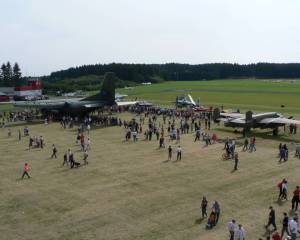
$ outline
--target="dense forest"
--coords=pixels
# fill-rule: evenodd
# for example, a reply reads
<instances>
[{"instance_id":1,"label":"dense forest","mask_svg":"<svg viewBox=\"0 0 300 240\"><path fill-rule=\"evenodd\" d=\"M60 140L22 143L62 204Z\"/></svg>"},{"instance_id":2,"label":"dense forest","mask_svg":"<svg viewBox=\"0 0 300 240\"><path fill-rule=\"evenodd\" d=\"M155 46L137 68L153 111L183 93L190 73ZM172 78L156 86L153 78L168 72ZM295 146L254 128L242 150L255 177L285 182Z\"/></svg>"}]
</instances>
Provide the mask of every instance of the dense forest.
<instances>
[{"instance_id":1,"label":"dense forest","mask_svg":"<svg viewBox=\"0 0 300 240\"><path fill-rule=\"evenodd\" d=\"M245 65L221 63L195 65L171 63L165 64L125 64L114 63L110 64L105 64L85 65L55 72L42 78L43 80L45 92L55 91L59 90L63 92L78 90L82 90L86 91L99 89L103 76L107 72L115 72L117 79L116 87L132 86L144 82L149 82L156 83L166 81L209 80L217 79L266 78L300 78L300 64L285 64L263 63L251 64Z\"/></svg>"},{"instance_id":2,"label":"dense forest","mask_svg":"<svg viewBox=\"0 0 300 240\"><path fill-rule=\"evenodd\" d=\"M114 72L119 79L139 83L149 81L154 82L176 80L174 81L195 80L207 80L218 79L241 78L300 78L300 64L284 64L262 63L244 65L236 64L229 64L223 63L194 65L173 63L165 64L121 64L113 63L111 64L105 64L85 65L51 73L48 79L51 81L59 80L67 78L76 78L88 75L102 76L106 72Z\"/></svg>"},{"instance_id":3,"label":"dense forest","mask_svg":"<svg viewBox=\"0 0 300 240\"><path fill-rule=\"evenodd\" d=\"M261 63L244 65L236 64L219 63L194 65L173 63L163 64L125 64L114 63L110 64L105 64L85 65L54 72L47 76L42 77L45 93L58 91L65 92L80 90L88 91L99 89L103 79L103 75L107 72L114 72L117 78L116 87L132 86L144 82L150 82L154 83L166 81L208 80L219 79L264 78L274 79L279 78L300 78L300 64L294 63L283 64L269 63ZM13 86L27 78L22 78L21 70L17 62L13 66L8 62L2 65L0 71L0 86Z\"/></svg>"}]
</instances>

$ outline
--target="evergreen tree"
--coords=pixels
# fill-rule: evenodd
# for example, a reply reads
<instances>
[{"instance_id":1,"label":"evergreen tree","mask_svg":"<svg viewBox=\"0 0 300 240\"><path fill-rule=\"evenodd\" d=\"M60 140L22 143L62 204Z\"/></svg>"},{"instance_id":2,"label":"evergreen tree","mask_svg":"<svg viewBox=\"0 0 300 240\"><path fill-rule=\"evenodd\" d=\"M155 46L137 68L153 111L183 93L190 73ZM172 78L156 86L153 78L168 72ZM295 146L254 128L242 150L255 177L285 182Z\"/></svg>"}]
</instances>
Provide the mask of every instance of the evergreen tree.
<instances>
[{"instance_id":1,"label":"evergreen tree","mask_svg":"<svg viewBox=\"0 0 300 240\"><path fill-rule=\"evenodd\" d=\"M8 86L13 86L12 77L12 68L10 62L8 61L6 65L5 71L4 73L4 77L5 85Z\"/></svg>"},{"instance_id":2,"label":"evergreen tree","mask_svg":"<svg viewBox=\"0 0 300 240\"><path fill-rule=\"evenodd\" d=\"M16 62L13 67L12 80L13 86L20 85L21 83L21 77L22 75L21 70L17 62Z\"/></svg>"},{"instance_id":3,"label":"evergreen tree","mask_svg":"<svg viewBox=\"0 0 300 240\"><path fill-rule=\"evenodd\" d=\"M5 86L5 79L6 65L4 64L1 65L0 74L0 86Z\"/></svg>"}]
</instances>

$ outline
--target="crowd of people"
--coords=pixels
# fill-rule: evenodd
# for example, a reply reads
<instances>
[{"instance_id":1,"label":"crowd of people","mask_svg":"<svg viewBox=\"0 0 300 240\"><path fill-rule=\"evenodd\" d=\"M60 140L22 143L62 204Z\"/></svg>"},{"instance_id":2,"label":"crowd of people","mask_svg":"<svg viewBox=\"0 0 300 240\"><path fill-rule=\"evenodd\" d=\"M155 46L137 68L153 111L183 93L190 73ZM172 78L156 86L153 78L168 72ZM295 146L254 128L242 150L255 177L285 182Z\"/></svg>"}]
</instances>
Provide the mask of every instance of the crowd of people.
<instances>
[{"instance_id":1,"label":"crowd of people","mask_svg":"<svg viewBox=\"0 0 300 240\"><path fill-rule=\"evenodd\" d=\"M125 131L125 141L129 141L138 142L139 140L150 141L158 141L158 149L166 149L166 137L170 144L167 144L167 161L173 160L173 153L176 153L176 161L182 160L183 154L183 149L181 143L181 135L193 134L192 142L202 141L205 147L214 144L219 140L216 133L211 130L212 123L212 118L210 113L198 113L192 114L188 111L170 110L159 112L154 108L143 109L137 108L133 108L129 110L138 116L130 120L123 120L112 115L102 113L81 119L69 117L62 117L61 122L61 128L72 128L78 123L78 127L75 141L82 153L82 160L76 160L71 148L64 152L62 166L69 166L71 169L80 167L82 165L88 165L88 158L91 147L90 131L94 127L99 126L103 127L114 126L124 127ZM283 213L282 228L280 234L277 230L275 214L275 209L271 206L266 228L273 226L273 233L269 236L274 240L284 239L283 236L289 236L292 240L296 239L298 232L298 217L297 212L300 195L300 188L297 186L293 193L291 210L295 213L291 218L286 212ZM201 215L203 219L207 218L206 229L213 229L219 223L221 210L219 201L213 201L211 211L207 214L208 200L204 196L201 203ZM239 156L236 147L237 141L228 137L224 141L224 149L229 159L234 159L234 171L238 170ZM228 224L229 240L245 240L245 231L243 225L237 223L233 218ZM45 145L45 141L42 135L38 136L30 136L29 128L25 126L23 132L24 137L29 137L29 149L36 148L44 149ZM241 151L247 152L252 152L256 151L256 137L245 138ZM278 201L288 201L287 180L283 179L278 185L279 191ZM288 151L287 144L279 144L279 161L287 161L288 157ZM24 177L31 178L29 164L26 162L23 167L22 180ZM51 159L55 159L61 157L55 143L51 145L52 150ZM12 137L12 132L8 128L8 137ZM21 130L18 131L19 140L21 140ZM171 143L175 144L175 148Z\"/></svg>"},{"instance_id":2,"label":"crowd of people","mask_svg":"<svg viewBox=\"0 0 300 240\"><path fill-rule=\"evenodd\" d=\"M37 118L38 114L39 116L39 111L35 110L25 110L23 111L14 111L4 112L0 112L0 126L5 127L7 123L15 122L20 121L28 121L34 119L32 118Z\"/></svg>"}]
</instances>

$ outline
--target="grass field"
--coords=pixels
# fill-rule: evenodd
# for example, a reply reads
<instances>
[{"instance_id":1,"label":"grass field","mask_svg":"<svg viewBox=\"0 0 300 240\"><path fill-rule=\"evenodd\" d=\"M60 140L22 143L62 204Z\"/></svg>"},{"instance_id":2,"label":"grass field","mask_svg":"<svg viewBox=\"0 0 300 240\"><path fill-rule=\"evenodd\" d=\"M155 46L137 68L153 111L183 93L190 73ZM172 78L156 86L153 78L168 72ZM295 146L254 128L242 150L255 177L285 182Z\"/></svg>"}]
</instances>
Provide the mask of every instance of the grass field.
<instances>
[{"instance_id":1,"label":"grass field","mask_svg":"<svg viewBox=\"0 0 300 240\"><path fill-rule=\"evenodd\" d=\"M221 106L222 104L229 109L236 109L260 111L278 111L283 113L298 114L299 116L300 110L299 100L300 96L300 80L252 80L246 79L244 80L222 80L206 81L168 82L144 86L139 86L132 89L118 89L117 92L129 94L129 98L133 99L136 97L139 99L145 99L161 105L170 106L175 102L176 96L187 94L191 94L196 102L199 97L201 103L206 106ZM281 109L281 105L286 106Z\"/></svg>"},{"instance_id":2,"label":"grass field","mask_svg":"<svg viewBox=\"0 0 300 240\"><path fill-rule=\"evenodd\" d=\"M277 204L277 183L285 176L289 181L289 198L293 187L300 182L299 168L300 160L290 157L289 161L283 164L277 164L277 147L280 142L287 142L291 150L292 142L300 140L299 135L294 136L282 135L276 139L266 134L257 133L257 152L251 153L242 152L239 145L240 162L239 171L232 172L234 162L221 160L223 144L219 143L205 148L203 142L193 143L193 134L183 135L181 139L183 150L183 160L179 162L166 162L167 150L157 150L158 141L124 142L124 128L114 127L92 130L90 134L92 145L89 154L89 165L72 170L61 166L63 153L69 148L75 153L75 160L82 160L82 154L79 150L79 146L75 144L76 130L62 129L58 123L48 125L40 124L30 126L31 135L43 135L47 146L42 150L27 150L28 138L17 141L18 126L12 128L13 136L7 139L7 129L0 129L1 174L0 190L1 194L0 209L0 223L1 239L84 240L88 239L119 240L152 240L157 239L172 240L193 239L214 240L227 239L228 234L226 224L233 218L244 225L246 232L246 239L257 239L265 233L263 226L267 219L269 205L273 205L277 212L277 223L280 227L281 213L290 209L290 202ZM213 230L205 230L206 220L200 221L200 203L203 195L207 196L210 207L213 200L219 200L222 210L220 223ZM213 127L221 139L230 136L236 137L238 142L242 142L240 135L236 135L230 130L224 130L218 126ZM23 165L27 161L30 165L32 179L20 180ZM50 159L51 145L57 143L58 159ZM121 114L121 118L132 118L130 114ZM169 143L176 148L175 143Z\"/></svg>"},{"instance_id":3,"label":"grass field","mask_svg":"<svg viewBox=\"0 0 300 240\"><path fill-rule=\"evenodd\" d=\"M300 107L299 103L300 93L300 80L262 80L241 79L237 80L224 80L202 81L190 81L168 82L144 86L138 86L132 89L117 89L116 92L129 95L127 99L147 100L162 106L173 107L177 95L191 94L196 102L199 99L204 106L215 106L213 107L224 105L225 109L236 109L238 108L244 111L250 110L260 112L271 111L275 111L288 114L292 114L295 116L300 117ZM7 111L15 109L12 104L0 104L0 111ZM95 94L98 92L91 92L88 94ZM284 108L280 107L284 104Z\"/></svg>"},{"instance_id":4,"label":"grass field","mask_svg":"<svg viewBox=\"0 0 300 240\"><path fill-rule=\"evenodd\" d=\"M165 162L167 155L166 150L158 150L158 141L124 142L125 129L118 127L92 130L90 134L92 146L89 156L90 164L73 170L61 166L63 153L69 148L73 150L76 160L82 160L82 154L75 142L76 130L62 130L58 123L48 125L38 124L30 126L31 136L43 135L47 146L42 150L27 150L28 138L17 141L17 132L20 126L11 127L13 134L12 138L7 138L7 129L0 129L1 174L0 191L1 195L0 208L0 223L1 239L37 239L79 240L92 239L115 240L172 240L193 239L214 240L227 239L228 234L226 225L233 217L246 228L246 239L257 239L265 233L263 226L267 219L269 205L274 205L277 215L277 223L279 227L283 211L289 212L290 202L281 204L277 203L277 183L285 176L289 183L289 198L293 188L300 183L299 167L300 160L293 158L294 142L300 142L300 135L291 136L281 133L276 139L266 132L256 131L258 151L253 153L242 152L239 145L240 165L238 172L232 172L234 162L221 160L223 144L219 143L205 148L203 142L193 143L194 134L182 135L183 158L181 162ZM277 82L270 80L235 80L219 81L185 82L170 82L148 86L140 86L130 90L118 89L117 92L129 94L129 98L145 99L164 106L171 106L177 95L190 93L196 101L199 96L204 106L219 106L223 104L226 109L235 109L261 111L277 111L300 118L299 98L300 94L300 81L289 81ZM205 230L206 220L200 221L200 203L203 195L207 196L210 207L214 199L221 203L221 220L217 227L212 230ZM277 147L280 142L288 144L291 157L287 163L277 164ZM224 129L219 126L213 126L212 132L216 132L221 139L230 136L237 138L238 144L243 141L239 134L235 134L232 129ZM32 179L20 180L23 165L26 161L30 164ZM50 160L51 146L55 142L58 149L58 159ZM0 111L13 110L12 105L0 104ZM133 115L123 114L119 117L130 119ZM175 143L169 143L176 148Z\"/></svg>"}]
</instances>

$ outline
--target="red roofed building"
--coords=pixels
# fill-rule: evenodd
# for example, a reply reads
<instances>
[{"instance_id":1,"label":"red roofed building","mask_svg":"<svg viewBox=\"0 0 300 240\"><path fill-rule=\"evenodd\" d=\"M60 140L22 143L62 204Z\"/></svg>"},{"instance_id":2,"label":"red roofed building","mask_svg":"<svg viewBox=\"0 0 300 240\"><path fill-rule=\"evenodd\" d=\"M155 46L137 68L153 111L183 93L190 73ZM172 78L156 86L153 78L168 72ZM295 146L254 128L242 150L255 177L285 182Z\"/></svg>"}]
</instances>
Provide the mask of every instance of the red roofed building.
<instances>
[{"instance_id":1,"label":"red roofed building","mask_svg":"<svg viewBox=\"0 0 300 240\"><path fill-rule=\"evenodd\" d=\"M38 79L30 79L28 80L27 81L27 85L23 86L16 86L14 89L14 95L18 97L33 96L42 96L42 84L40 80Z\"/></svg>"}]
</instances>

